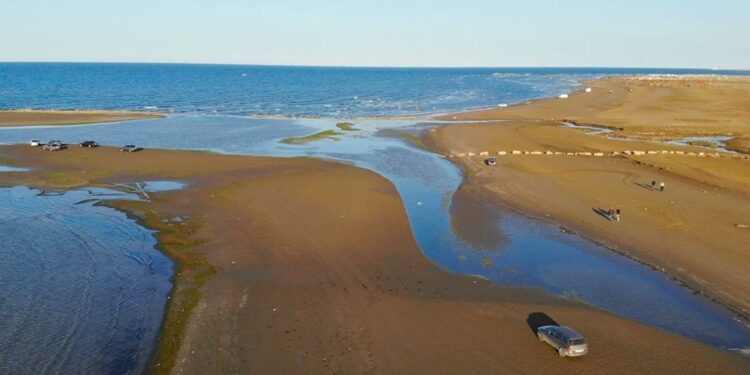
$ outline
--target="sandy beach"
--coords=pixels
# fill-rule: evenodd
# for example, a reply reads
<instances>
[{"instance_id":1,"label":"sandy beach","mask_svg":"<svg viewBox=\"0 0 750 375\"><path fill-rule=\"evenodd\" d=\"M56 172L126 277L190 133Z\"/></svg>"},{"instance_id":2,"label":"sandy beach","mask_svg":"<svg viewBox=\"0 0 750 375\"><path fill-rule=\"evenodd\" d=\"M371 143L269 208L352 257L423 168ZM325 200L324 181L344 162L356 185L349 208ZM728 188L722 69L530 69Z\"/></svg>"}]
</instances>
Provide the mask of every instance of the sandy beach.
<instances>
[{"instance_id":1,"label":"sandy beach","mask_svg":"<svg viewBox=\"0 0 750 375\"><path fill-rule=\"evenodd\" d=\"M650 76L630 76L605 78L582 83L580 89L570 94L568 99L548 98L502 108L461 113L443 116L443 120L568 120L583 124L595 124L616 129L615 135L632 138L653 139L672 139L690 136L727 136L744 139L750 137L750 76L692 76L654 75ZM587 93L585 88L590 88L591 92Z\"/></svg>"},{"instance_id":2,"label":"sandy beach","mask_svg":"<svg viewBox=\"0 0 750 375\"><path fill-rule=\"evenodd\" d=\"M83 110L69 111L33 110L0 110L0 127L31 126L54 125L75 125L127 121L160 118L165 117L164 114L149 112L104 111Z\"/></svg>"},{"instance_id":3,"label":"sandy beach","mask_svg":"<svg viewBox=\"0 0 750 375\"><path fill-rule=\"evenodd\" d=\"M746 316L750 311L750 278L746 271L750 265L750 234L746 209L750 204L750 160L746 157L722 153L710 148L673 145L632 138L659 139L702 135L729 134L744 136L748 131L747 117L750 82L745 78L722 78L688 77L681 80L627 77L605 79L588 83L594 89L591 93L577 92L568 99L546 99L513 107L447 116L462 119L514 119L497 123L448 125L424 134L429 147L449 156L465 170L466 178L461 193L480 201L490 201L563 226L599 243L662 270ZM619 129L614 135L630 137L624 140L604 135L587 135L580 129L565 127L553 120L567 119ZM498 157L498 166L485 166L482 151L495 155L504 149L508 155ZM606 212L611 208L621 208L622 222L610 221ZM651 189L651 181L667 184L664 192ZM628 150L642 150L643 154L624 154ZM704 100L700 106L695 105L698 97ZM521 155L512 155L512 150L518 150ZM652 108L641 108L651 102ZM469 151L477 155L467 158Z\"/></svg>"},{"instance_id":4,"label":"sandy beach","mask_svg":"<svg viewBox=\"0 0 750 375\"><path fill-rule=\"evenodd\" d=\"M5 163L34 169L30 172L0 173L0 186L20 184L45 188L65 188L159 179L174 179L188 183L184 190L153 194L149 201L114 203L156 230L163 250L179 263L161 346L155 362L156 373L534 373L560 371L583 373L747 373L750 361L665 332L539 292L504 288L473 278L453 275L437 268L422 255L413 238L401 200L391 183L374 173L346 165L303 158L259 158L190 152L147 150L129 155L110 148L90 149L73 148L53 154L24 146L1 146L0 153ZM579 359L560 359L554 350L538 341L530 326L544 321L542 312L555 321L577 327L588 338L591 354ZM167 224L175 216L191 218L183 225Z\"/></svg>"}]
</instances>

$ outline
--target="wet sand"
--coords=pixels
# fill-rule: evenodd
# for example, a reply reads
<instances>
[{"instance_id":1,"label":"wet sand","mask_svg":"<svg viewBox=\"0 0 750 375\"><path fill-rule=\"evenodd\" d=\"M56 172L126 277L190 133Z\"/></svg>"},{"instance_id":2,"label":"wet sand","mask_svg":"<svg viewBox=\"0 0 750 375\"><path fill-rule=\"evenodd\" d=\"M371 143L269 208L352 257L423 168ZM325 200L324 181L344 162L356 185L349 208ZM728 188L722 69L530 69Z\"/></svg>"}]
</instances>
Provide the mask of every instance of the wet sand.
<instances>
[{"instance_id":1,"label":"wet sand","mask_svg":"<svg viewBox=\"0 0 750 375\"><path fill-rule=\"evenodd\" d=\"M59 111L37 110L0 110L0 127L31 126L54 125L79 125L84 124L126 121L159 118L165 117L165 115L159 113L145 112L101 111Z\"/></svg>"},{"instance_id":2,"label":"wet sand","mask_svg":"<svg viewBox=\"0 0 750 375\"><path fill-rule=\"evenodd\" d=\"M723 107L726 103L718 99L703 106L686 108L678 125L671 126L661 121L678 113L677 105L637 112L647 96L630 99L628 90L618 89L612 94L600 94L611 99L587 102L575 98L596 94L603 87L626 87L634 82L633 78L613 79L592 82L593 94L579 93L568 99L548 99L504 109L457 115L462 118L506 118L507 113L522 118L538 117L527 121L517 120L494 123L449 125L424 134L428 147L447 155L469 153L526 150L561 152L603 152L608 155L626 150L659 150L658 154L608 156L524 155L500 156L496 167L484 166L483 157L456 157L452 159L463 168L467 176L462 190L473 192L474 199L495 202L563 226L597 242L661 269L745 315L750 315L750 234L746 207L750 207L750 160L725 154L720 157L697 156L699 152L714 153L711 149L634 140L622 140L600 135L587 135L581 129L567 128L547 119L573 118L581 122L594 122L602 126L622 128L626 135L659 139L665 134L685 136L727 131L731 128L738 135L747 117L721 123L709 123L702 127L696 125L718 108L723 108L726 116L748 110L743 104L750 96L737 97L735 112ZM695 88L673 88L677 81L669 80L667 92L672 103L691 102L679 93ZM611 208L620 208L623 212L621 222L609 221L605 212ZM666 183L666 192L653 191L649 186L652 180ZM637 86L633 92L648 90L653 94L665 87ZM619 122L609 123L604 115L618 114ZM662 154L660 150L691 153L697 155ZM564 103L583 103L577 109ZM714 108L701 112L703 107Z\"/></svg>"},{"instance_id":3,"label":"wet sand","mask_svg":"<svg viewBox=\"0 0 750 375\"><path fill-rule=\"evenodd\" d=\"M159 231L161 248L180 263L155 372L188 373L539 373L565 370L580 373L748 373L750 361L665 332L539 292L499 287L478 279L449 274L437 268L423 256L413 238L402 203L393 185L375 173L349 166L305 158L288 159L230 156L205 153L149 150L128 155L109 148L67 150L53 153L22 146L1 146L0 156L17 166L34 168L34 172L0 173L0 184L65 188L158 179L175 179L189 183L185 190L152 194L150 202L117 204ZM561 359L552 348L539 342L529 326L545 322L545 316L532 313L543 313L560 323L578 328L588 339L591 353L585 358ZM168 221L175 215L188 219L183 225Z\"/></svg>"}]
</instances>

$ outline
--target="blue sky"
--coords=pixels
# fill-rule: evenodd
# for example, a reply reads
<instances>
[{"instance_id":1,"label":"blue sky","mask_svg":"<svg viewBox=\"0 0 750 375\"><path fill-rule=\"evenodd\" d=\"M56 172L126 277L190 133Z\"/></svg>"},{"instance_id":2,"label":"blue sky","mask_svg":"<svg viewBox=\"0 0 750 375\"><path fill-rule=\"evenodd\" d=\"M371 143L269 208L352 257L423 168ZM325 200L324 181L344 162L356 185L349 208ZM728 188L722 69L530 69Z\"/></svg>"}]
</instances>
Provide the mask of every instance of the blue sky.
<instances>
[{"instance_id":1,"label":"blue sky","mask_svg":"<svg viewBox=\"0 0 750 375\"><path fill-rule=\"evenodd\" d=\"M485 0L443 1L395 1L387 0L363 2L337 0L305 1L282 0L264 1L216 0L0 0L0 61L79 61L166 62L362 66L592 66L750 68L750 1L644 0L495 1Z\"/></svg>"}]
</instances>

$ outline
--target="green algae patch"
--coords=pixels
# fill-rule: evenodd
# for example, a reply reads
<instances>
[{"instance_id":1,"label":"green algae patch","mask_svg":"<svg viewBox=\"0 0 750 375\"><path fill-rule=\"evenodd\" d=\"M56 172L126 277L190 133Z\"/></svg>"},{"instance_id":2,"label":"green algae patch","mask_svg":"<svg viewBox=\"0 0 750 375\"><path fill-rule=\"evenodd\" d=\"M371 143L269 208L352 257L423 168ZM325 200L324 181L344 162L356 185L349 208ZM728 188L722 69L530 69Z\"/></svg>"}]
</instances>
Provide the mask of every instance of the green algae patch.
<instances>
[{"instance_id":1,"label":"green algae patch","mask_svg":"<svg viewBox=\"0 0 750 375\"><path fill-rule=\"evenodd\" d=\"M200 289L216 272L216 268L207 261L205 257L197 251L197 247L207 242L205 239L194 238L202 225L200 220L191 218L177 222L160 217L152 207L153 202L133 201L114 201L104 203L125 212L144 226L155 231L158 242L157 248L172 259L175 264L173 280L173 289L169 298L155 355L152 361L150 374L168 374L174 366L180 349L191 314L200 301L201 295Z\"/></svg>"},{"instance_id":2,"label":"green algae patch","mask_svg":"<svg viewBox=\"0 0 750 375\"><path fill-rule=\"evenodd\" d=\"M341 122L336 124L336 127L342 130L343 131L359 131L360 129L355 128L353 123L347 122Z\"/></svg>"},{"instance_id":3,"label":"green algae patch","mask_svg":"<svg viewBox=\"0 0 750 375\"><path fill-rule=\"evenodd\" d=\"M286 144L299 145L303 145L312 142L328 139L336 141L340 140L339 136L342 134L334 130L326 130L303 137L299 137L285 138L279 142Z\"/></svg>"}]
</instances>

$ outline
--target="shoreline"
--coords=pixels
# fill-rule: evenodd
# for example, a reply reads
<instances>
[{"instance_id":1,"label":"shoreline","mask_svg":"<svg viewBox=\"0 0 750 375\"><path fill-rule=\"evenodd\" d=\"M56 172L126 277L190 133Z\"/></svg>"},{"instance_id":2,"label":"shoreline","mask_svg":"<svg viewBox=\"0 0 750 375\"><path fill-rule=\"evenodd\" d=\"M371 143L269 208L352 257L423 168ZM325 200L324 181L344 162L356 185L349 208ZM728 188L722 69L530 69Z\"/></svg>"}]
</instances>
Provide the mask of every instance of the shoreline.
<instances>
[{"instance_id":1,"label":"shoreline","mask_svg":"<svg viewBox=\"0 0 750 375\"><path fill-rule=\"evenodd\" d=\"M741 320L746 325L750 326L750 312L744 310L724 300L718 299L716 296L694 284L688 280L681 278L663 267L656 264L652 261L639 257L631 252L618 248L605 240L587 235L585 231L574 228L567 227L564 223L557 222L544 215L541 215L521 205L515 204L509 201L501 201L497 203L501 210L508 210L531 220L554 226L567 234L579 237L584 240L604 248L618 256L624 257L645 267L654 272L658 272L681 287L687 289L693 294L701 297L725 310L734 317ZM486 192L479 192L480 195L487 195ZM463 167L459 166L463 172L467 172ZM462 184L459 190L465 186ZM474 203L479 203L477 199ZM453 221L453 215L451 217Z\"/></svg>"},{"instance_id":2,"label":"shoreline","mask_svg":"<svg viewBox=\"0 0 750 375\"><path fill-rule=\"evenodd\" d=\"M460 123L469 120L494 121L530 121L535 120L568 122L610 128L615 136L627 139L664 141L677 140L689 137L703 137L732 135L740 146L738 152L748 153L747 140L750 136L750 124L746 119L750 113L750 102L746 99L750 94L750 76L713 75L633 74L604 76L579 82L576 89L565 93L568 98L562 99L555 96L538 98L511 104L506 107L492 107L468 110L436 116L436 120ZM688 110L688 105L699 106L711 101L719 102L721 107L704 112L695 108L684 114L679 111ZM708 88L706 95L696 89ZM659 110L652 109L661 106Z\"/></svg>"},{"instance_id":3,"label":"shoreline","mask_svg":"<svg viewBox=\"0 0 750 375\"><path fill-rule=\"evenodd\" d=\"M151 119L166 118L166 114L157 112L150 112L111 110L48 110L26 109L0 109L0 128L6 128L48 126L69 126L130 121Z\"/></svg>"},{"instance_id":4,"label":"shoreline","mask_svg":"<svg viewBox=\"0 0 750 375\"><path fill-rule=\"evenodd\" d=\"M734 315L746 322L750 322L750 309L737 304L737 300L723 296L713 288L690 279L685 272L676 272L674 266L670 266L665 263L665 259L646 254L639 247L623 246L600 232L594 233L589 229L570 220L573 216L561 216L551 217L542 210L529 206L530 202L516 202L507 195L490 192L492 196L489 200L521 214L526 217L555 225L567 231L606 248L615 253L626 257L661 273L690 290L695 291L710 301L725 308ZM460 189L468 186L476 188L476 183L472 183L472 175L476 174L477 170L468 167L466 163L472 159L477 160L477 157L455 157L451 160L460 168L465 177ZM674 179L683 179L698 185L706 181L695 180L688 176L673 174ZM659 165L654 165L640 161L635 161L635 165L642 166L656 170L661 169ZM423 139L429 150L434 152L440 149L429 140ZM742 162L747 160L731 158L726 160L735 160ZM529 157L524 154L515 158ZM598 137L595 135L586 135L590 137Z\"/></svg>"},{"instance_id":5,"label":"shoreline","mask_svg":"<svg viewBox=\"0 0 750 375\"><path fill-rule=\"evenodd\" d=\"M55 183L47 179L52 171L67 171L75 185L106 182L138 181L152 176L189 182L186 189L152 195L152 202L135 203L129 209L156 223L179 214L199 220L195 230L172 239L179 243L198 241L197 249L217 270L202 286L197 305L186 324L173 372L201 373L251 368L262 372L292 370L311 372L354 371L459 370L469 368L500 371L524 371L565 368L569 370L627 372L635 370L743 372L749 364L745 358L582 305L533 291L505 288L470 277L454 275L439 269L423 256L415 242L403 206L392 184L377 174L341 164L317 160L250 157L179 151L148 150L139 154L128 155L105 148L95 151L108 155L107 160L85 158L87 150L71 149L52 157L24 146L0 146L18 165L37 168L32 172L4 179L26 184ZM533 311L543 311L565 322L579 325L596 346L597 356L562 362L533 337L523 318ZM134 159L159 161L156 170L143 170ZM297 210L315 217L305 222L290 220ZM279 199L294 209L278 213ZM293 238L283 223L296 222ZM317 191L303 199L292 192ZM505 332L506 341L498 342L494 332ZM638 343L651 342L653 346L646 353ZM640 356L637 365L624 360L632 356ZM235 234L245 233L238 242L233 230L249 227ZM251 252L236 244L253 243ZM237 206L238 201L253 206L250 210ZM346 221L338 219L338 212L347 213ZM168 308L173 309L176 298L172 295ZM302 342L289 336L298 331ZM240 221L249 212L254 220ZM157 365L154 372L165 372L166 368ZM104 174L114 166L119 169L113 174ZM164 233L158 243L171 240ZM148 227L162 233L157 224ZM325 237L307 237L320 232ZM327 187L334 180L336 188ZM315 356L313 350L324 350Z\"/></svg>"},{"instance_id":6,"label":"shoreline","mask_svg":"<svg viewBox=\"0 0 750 375\"><path fill-rule=\"evenodd\" d=\"M750 320L750 309L746 303L716 289L716 285L711 286L711 280L704 277L694 276L688 271L675 271L685 266L672 264L672 260L661 255L650 254L632 243L623 247L622 238L614 239L601 230L591 231L591 220L575 219L579 214L557 210L551 217L547 208L529 206L533 201L516 201L517 195L498 194L506 188L499 188L493 177L485 176L484 172L477 161L477 157L466 157L466 150L474 150L475 154L482 155L479 150L494 150L489 154L493 155L496 149L507 150L509 155L512 149L562 150L576 146L563 141L564 146L554 145L553 139L569 136L577 142L583 150L594 151L598 150L619 151L626 149L639 149L637 145L656 142L661 145L661 149L673 149L692 150L695 146L679 146L665 143L659 138L650 138L646 140L630 137L621 140L613 137L594 135L585 135L591 139L579 138L571 128L567 134L550 126L546 128L540 124L551 121L560 122L563 117L545 108L539 110L533 107L563 99L547 98L531 104L518 104L521 110L542 116L536 119L514 120L502 117L503 110L513 110L513 107L484 111L482 115L487 123L466 125L460 119L452 120L452 125L444 125L437 128L438 133L443 129L449 129L451 135L437 136L431 132L422 131L422 138L428 150L451 156L458 155L451 160L463 171L464 177L462 187L475 185L490 184L496 192L491 192L491 201L514 210L528 217L550 223L573 232L589 241L602 245L614 252L627 257L650 268L665 274L679 284L702 295L708 300L728 309L732 313L745 321ZM686 159L682 161L667 157L662 160L657 156L636 157L624 155L615 157L635 163L634 167L643 166L652 170L646 173L655 175L667 173L674 179L695 185L705 184L736 194L743 200L750 195L747 189L742 187L747 176L742 165L733 164L726 174L717 179L715 174L701 172L717 163L735 163L731 161L701 161L694 159ZM503 133L506 138L517 139L515 142L534 144L534 137L544 137L536 143L551 142L534 148L512 147L513 141L498 141L505 146L491 148L490 142L481 140L496 132L491 131L491 127L514 126L525 123L527 128L534 128L533 122L539 122L538 129L518 134L510 132ZM510 168L519 172L511 175L518 175L522 169L531 168L532 174L541 168L556 168L551 166L546 167L532 160L522 161L518 158L534 158L533 156L498 156L498 168ZM554 165L559 165L566 170L575 171L576 162L572 161L568 163L555 161ZM597 127L619 130L623 127L597 123ZM556 177L550 172L545 180L541 177L535 180L538 184ZM587 161L580 165L598 165L607 161L602 159L600 164L595 161ZM606 77L606 81L621 79L633 79L633 77ZM699 163L703 169L689 170L691 164ZM745 241L740 233L734 235L737 241ZM612 145L618 141L627 143L618 148ZM522 190L514 189L512 194L525 194ZM740 156L736 161L740 163L748 157ZM589 95L579 89L577 95ZM475 113L469 113L472 119L479 116ZM492 124L493 119L497 120L499 124ZM484 177L479 178L474 176L478 173ZM473 148L465 147L475 143ZM456 153L457 149L465 152ZM566 119L571 122L578 121ZM574 172L580 174L584 172Z\"/></svg>"}]
</instances>

